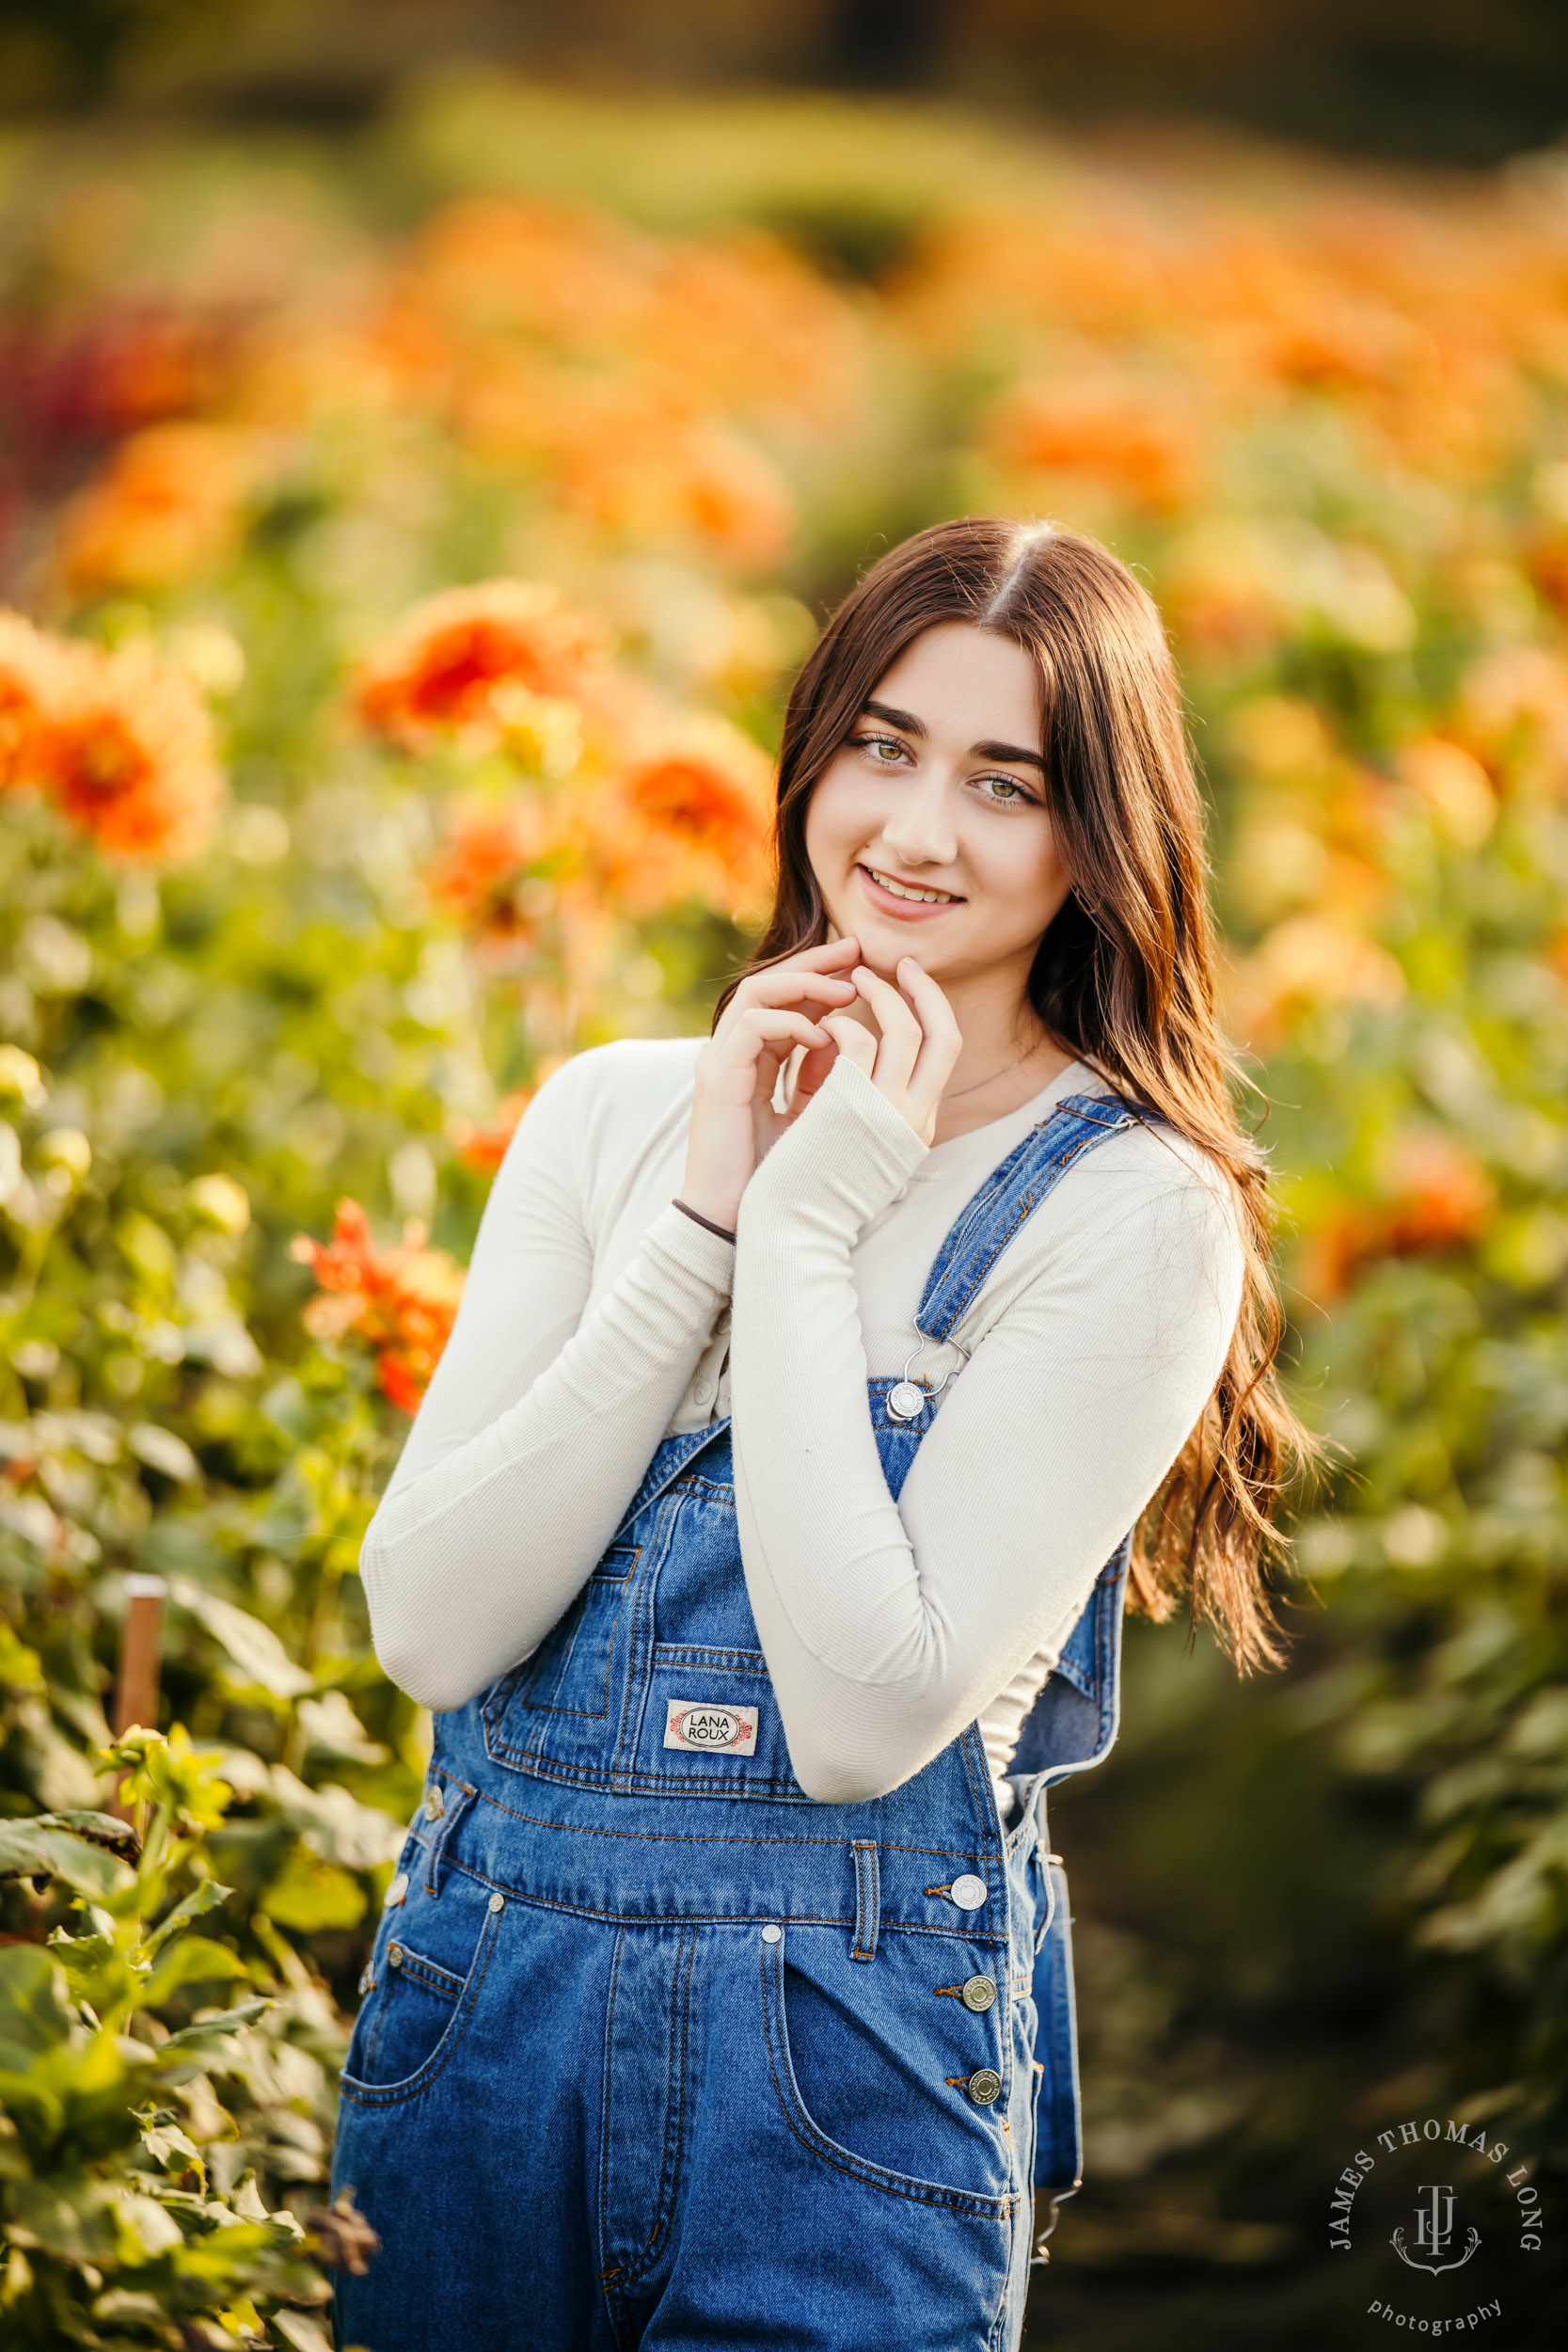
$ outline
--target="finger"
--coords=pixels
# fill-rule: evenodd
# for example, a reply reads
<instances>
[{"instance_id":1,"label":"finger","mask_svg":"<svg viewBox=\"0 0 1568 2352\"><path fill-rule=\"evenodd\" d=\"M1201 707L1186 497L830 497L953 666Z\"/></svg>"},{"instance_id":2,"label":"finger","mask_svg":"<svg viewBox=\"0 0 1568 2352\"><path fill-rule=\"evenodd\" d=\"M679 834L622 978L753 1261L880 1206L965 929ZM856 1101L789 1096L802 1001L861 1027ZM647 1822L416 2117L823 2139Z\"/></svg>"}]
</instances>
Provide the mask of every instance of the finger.
<instances>
[{"instance_id":1,"label":"finger","mask_svg":"<svg viewBox=\"0 0 1568 2352\"><path fill-rule=\"evenodd\" d=\"M827 1047L807 1049L797 1070L790 1100L792 1116L797 1116L825 1083L838 1058L838 1047L831 1041Z\"/></svg>"},{"instance_id":2,"label":"finger","mask_svg":"<svg viewBox=\"0 0 1568 2352\"><path fill-rule=\"evenodd\" d=\"M942 989L912 956L902 958L897 968L898 983L911 1004L923 1032L923 1041L910 1083L911 1107L922 1117L933 1110L948 1082L962 1048L962 1035L952 1007Z\"/></svg>"},{"instance_id":3,"label":"finger","mask_svg":"<svg viewBox=\"0 0 1568 2352\"><path fill-rule=\"evenodd\" d=\"M847 936L799 950L768 965L763 972L751 974L739 985L744 988L752 980L774 973L817 971L843 971L852 965L860 957L859 942L853 937Z\"/></svg>"},{"instance_id":4,"label":"finger","mask_svg":"<svg viewBox=\"0 0 1568 2352\"><path fill-rule=\"evenodd\" d=\"M822 1025L842 1057L852 1062L869 1077L873 1078L878 1057L878 1042L864 1025L850 1013L826 1015Z\"/></svg>"},{"instance_id":5,"label":"finger","mask_svg":"<svg viewBox=\"0 0 1568 2352\"><path fill-rule=\"evenodd\" d=\"M750 977L737 990L731 1005L742 1011L759 1006L798 1006L818 1002L837 1009L853 1002L857 990L847 975L792 970L782 966Z\"/></svg>"},{"instance_id":6,"label":"finger","mask_svg":"<svg viewBox=\"0 0 1568 2352\"><path fill-rule=\"evenodd\" d=\"M844 968L858 958L858 946L853 940L841 940L810 948L743 977L735 990L714 1033L721 1037L749 1008L760 1003L800 1003L809 993L815 996L819 981L835 979L848 987L847 975ZM853 1000L830 991L821 1002L846 1002Z\"/></svg>"},{"instance_id":7,"label":"finger","mask_svg":"<svg viewBox=\"0 0 1568 2352\"><path fill-rule=\"evenodd\" d=\"M881 1091L896 1096L906 1091L924 1041L921 1025L902 993L863 964L856 967L853 976L861 996L870 1006L881 1032L875 1071L876 1082Z\"/></svg>"},{"instance_id":8,"label":"finger","mask_svg":"<svg viewBox=\"0 0 1568 2352\"><path fill-rule=\"evenodd\" d=\"M784 1009L755 1008L744 1013L728 1041L736 1063L754 1062L767 1049L774 1049L773 1060L782 1062L797 1046L822 1047L830 1042L828 1032L820 1025L802 1015Z\"/></svg>"}]
</instances>

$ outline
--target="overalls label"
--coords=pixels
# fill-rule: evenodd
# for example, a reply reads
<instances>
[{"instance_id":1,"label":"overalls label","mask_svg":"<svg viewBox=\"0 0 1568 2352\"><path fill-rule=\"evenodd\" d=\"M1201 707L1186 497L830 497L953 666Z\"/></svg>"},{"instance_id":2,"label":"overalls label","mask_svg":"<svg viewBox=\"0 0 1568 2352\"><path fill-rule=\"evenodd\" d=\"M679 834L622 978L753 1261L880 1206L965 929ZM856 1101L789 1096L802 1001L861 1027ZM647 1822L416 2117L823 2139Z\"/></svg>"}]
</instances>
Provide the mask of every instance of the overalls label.
<instances>
[{"instance_id":1,"label":"overalls label","mask_svg":"<svg viewBox=\"0 0 1568 2352\"><path fill-rule=\"evenodd\" d=\"M1080 2179L1079 2107L1067 1885L1044 1841L1045 1788L1102 1756L1115 1736L1127 1541L1102 1571L1022 1732L1011 1772L1019 1804L1004 1832L977 1724L888 1796L847 1806L814 1804L796 1781L745 1588L727 1422L666 1438L583 1591L532 1657L437 1725L430 1780L377 1937L345 2073L334 2182L353 2185L384 2246L366 2277L339 2283L340 2341L388 2352L588 2352L660 2344L877 2346L928 2352L1017 2344L1030 2258L1032 2188L1054 2201ZM915 1318L923 1338L944 1343L1007 1245L1073 1162L1139 1115L1110 1100L1065 1100L986 1180L942 1243ZM887 1408L894 1380L869 1382L869 1407L882 1469L895 1499L939 1406Z\"/></svg>"}]
</instances>

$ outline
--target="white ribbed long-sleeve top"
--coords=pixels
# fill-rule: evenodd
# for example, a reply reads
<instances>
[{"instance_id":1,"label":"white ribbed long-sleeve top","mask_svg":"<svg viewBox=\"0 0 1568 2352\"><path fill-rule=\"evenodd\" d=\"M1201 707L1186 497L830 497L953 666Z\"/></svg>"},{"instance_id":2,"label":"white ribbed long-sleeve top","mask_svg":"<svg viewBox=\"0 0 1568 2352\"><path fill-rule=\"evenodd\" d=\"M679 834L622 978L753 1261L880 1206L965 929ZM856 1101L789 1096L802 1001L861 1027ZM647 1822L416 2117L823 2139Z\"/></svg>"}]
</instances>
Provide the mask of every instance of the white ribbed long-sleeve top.
<instances>
[{"instance_id":1,"label":"white ribbed long-sleeve top","mask_svg":"<svg viewBox=\"0 0 1568 2352\"><path fill-rule=\"evenodd\" d=\"M1133 1124L1074 1163L995 1263L945 1348L922 1354L920 1377L952 1376L896 1503L883 1479L866 1405L866 1379L903 1374L927 1274L949 1229L988 1173L1065 1094L1106 1091L1079 1063L1012 1115L929 1149L847 1057L750 1182L734 1247L670 1205L682 1181L698 1040L622 1042L579 1055L542 1087L517 1129L486 1206L457 1324L364 1544L361 1565L378 1658L401 1688L436 1709L458 1708L534 1648L586 1581L663 1438L731 1413L740 1543L747 1585L797 1778L819 1802L856 1802L898 1787L978 1716L993 1774L1004 1772L1026 1714L1106 1559L1161 1486L1217 1380L1239 1309L1243 1263L1228 1186L1201 1153L1164 1129Z\"/></svg>"}]
</instances>

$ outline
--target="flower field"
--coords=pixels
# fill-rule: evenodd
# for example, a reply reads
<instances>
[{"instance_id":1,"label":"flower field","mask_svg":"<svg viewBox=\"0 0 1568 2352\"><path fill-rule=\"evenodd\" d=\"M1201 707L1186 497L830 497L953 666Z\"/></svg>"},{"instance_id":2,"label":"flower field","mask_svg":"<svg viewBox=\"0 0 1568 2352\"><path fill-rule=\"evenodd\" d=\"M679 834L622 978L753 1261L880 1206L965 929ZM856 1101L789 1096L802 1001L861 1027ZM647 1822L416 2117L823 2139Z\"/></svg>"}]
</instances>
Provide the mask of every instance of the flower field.
<instances>
[{"instance_id":1,"label":"flower field","mask_svg":"<svg viewBox=\"0 0 1568 2352\"><path fill-rule=\"evenodd\" d=\"M362 2258L351 2216L323 2214L334 2086L372 1918L421 1775L429 1726L375 1669L355 1566L361 1531L453 1318L483 1197L530 1091L562 1057L610 1036L696 1030L766 902L769 757L784 691L823 607L885 541L948 512L1051 513L1101 532L1148 578L1171 622L1211 796L1230 1014L1282 1183L1297 1395L1337 1452L1282 1580L1294 1663L1245 1687L1173 1629L1134 1629L1123 1748L1061 1815L1080 1886L1091 2185L1057 2238L1061 2340L1095 2342L1097 2281L1132 2263L1164 2282L1160 2344L1231 2342L1212 2296L1268 2286L1279 2342L1318 2343L1312 2162L1383 2084L1463 2104L1561 2178L1568 1857L1568 175L1543 162L1485 182L1393 182L1263 151L1032 148L934 175L921 155L977 134L842 107L798 142L797 185L760 197L756 142L711 124L685 199L640 200L634 151L585 187L480 141L394 204L364 160L150 149L132 169L92 152L13 157L0 382L11 470L0 474L0 2179L8 2233L0 2324L16 2346L325 2344L325 2270ZM167 1583L162 1720L117 1748L112 1690L128 1572Z\"/></svg>"}]
</instances>

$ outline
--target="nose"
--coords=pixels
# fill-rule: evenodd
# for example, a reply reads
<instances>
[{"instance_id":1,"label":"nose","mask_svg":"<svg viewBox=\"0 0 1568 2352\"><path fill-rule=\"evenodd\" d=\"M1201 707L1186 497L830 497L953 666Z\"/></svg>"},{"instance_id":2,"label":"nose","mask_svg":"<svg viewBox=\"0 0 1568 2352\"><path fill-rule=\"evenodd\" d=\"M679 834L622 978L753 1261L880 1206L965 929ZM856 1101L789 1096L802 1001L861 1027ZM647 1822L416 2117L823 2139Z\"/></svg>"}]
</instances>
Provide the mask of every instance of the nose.
<instances>
[{"instance_id":1,"label":"nose","mask_svg":"<svg viewBox=\"0 0 1568 2352\"><path fill-rule=\"evenodd\" d=\"M881 834L892 859L907 866L953 865L958 851L957 833L944 778L934 771L916 777L884 822Z\"/></svg>"}]
</instances>

